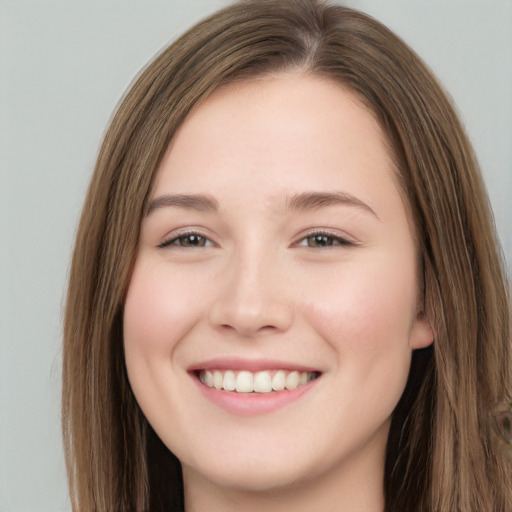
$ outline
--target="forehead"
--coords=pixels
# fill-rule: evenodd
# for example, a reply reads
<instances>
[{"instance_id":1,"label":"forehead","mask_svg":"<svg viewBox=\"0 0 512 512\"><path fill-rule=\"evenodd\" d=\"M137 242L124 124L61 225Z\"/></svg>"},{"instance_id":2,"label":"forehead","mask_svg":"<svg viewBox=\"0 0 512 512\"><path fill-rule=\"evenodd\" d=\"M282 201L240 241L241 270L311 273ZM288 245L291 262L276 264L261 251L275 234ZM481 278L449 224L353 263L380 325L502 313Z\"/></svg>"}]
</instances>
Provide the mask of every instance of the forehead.
<instances>
[{"instance_id":1,"label":"forehead","mask_svg":"<svg viewBox=\"0 0 512 512\"><path fill-rule=\"evenodd\" d=\"M365 201L371 204L384 186L395 188L395 172L386 137L372 113L355 94L338 84L326 79L304 74L286 74L229 85L216 91L190 114L175 135L160 166L152 197L160 193L209 193L222 190L244 201L250 196L255 200L271 196L273 201L285 192L289 195L307 190L340 190L365 197Z\"/></svg>"},{"instance_id":2,"label":"forehead","mask_svg":"<svg viewBox=\"0 0 512 512\"><path fill-rule=\"evenodd\" d=\"M332 138L324 139L329 131L336 137L342 130L345 136L352 135L354 139L359 136L361 146L371 131L373 137L386 145L387 139L372 111L360 96L341 84L327 78L310 74L292 72L276 75L264 76L246 81L223 85L195 107L178 130L169 148L168 153L176 144L176 138L184 139L183 131L189 136L210 129L223 127L238 128L239 135L261 135L262 129L266 135L278 134L280 139L286 135L300 139L308 136L312 139L319 133L327 144ZM259 142L265 142L263 137Z\"/></svg>"}]
</instances>

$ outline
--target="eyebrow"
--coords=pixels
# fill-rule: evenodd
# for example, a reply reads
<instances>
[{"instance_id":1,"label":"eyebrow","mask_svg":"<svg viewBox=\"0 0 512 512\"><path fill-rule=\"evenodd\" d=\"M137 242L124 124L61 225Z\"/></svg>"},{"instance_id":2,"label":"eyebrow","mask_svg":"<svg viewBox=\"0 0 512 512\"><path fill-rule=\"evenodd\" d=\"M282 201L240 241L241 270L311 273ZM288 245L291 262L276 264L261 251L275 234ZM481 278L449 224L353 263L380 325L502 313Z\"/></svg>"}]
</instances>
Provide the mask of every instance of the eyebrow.
<instances>
[{"instance_id":1,"label":"eyebrow","mask_svg":"<svg viewBox=\"0 0 512 512\"><path fill-rule=\"evenodd\" d=\"M213 211L217 211L219 207L218 200L206 195L178 194L173 195L163 195L151 200L147 208L146 215L147 217L155 210L166 207L176 207L201 211L204 212Z\"/></svg>"},{"instance_id":2,"label":"eyebrow","mask_svg":"<svg viewBox=\"0 0 512 512\"><path fill-rule=\"evenodd\" d=\"M330 206L343 205L354 206L363 210L380 220L375 210L366 203L351 194L344 192L303 192L286 198L285 205L285 210L297 211L314 210ZM200 211L203 212L214 212L219 210L219 202L211 196L199 194L175 194L173 195L163 195L151 200L147 208L146 216L148 216L155 210L167 207L175 207Z\"/></svg>"},{"instance_id":3,"label":"eyebrow","mask_svg":"<svg viewBox=\"0 0 512 512\"><path fill-rule=\"evenodd\" d=\"M329 206L344 205L354 206L373 215L379 220L380 219L375 210L369 205L358 198L348 193L342 192L306 192L291 196L286 202L286 208L292 210L314 210Z\"/></svg>"}]
</instances>

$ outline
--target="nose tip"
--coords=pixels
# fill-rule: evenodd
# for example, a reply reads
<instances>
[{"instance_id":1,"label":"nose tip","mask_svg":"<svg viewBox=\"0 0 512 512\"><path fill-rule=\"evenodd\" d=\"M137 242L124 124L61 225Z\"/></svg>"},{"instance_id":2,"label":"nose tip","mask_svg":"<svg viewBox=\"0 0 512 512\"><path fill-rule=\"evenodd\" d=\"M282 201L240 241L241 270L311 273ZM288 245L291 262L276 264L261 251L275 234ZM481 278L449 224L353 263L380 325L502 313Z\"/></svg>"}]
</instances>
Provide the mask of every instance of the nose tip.
<instances>
[{"instance_id":1,"label":"nose tip","mask_svg":"<svg viewBox=\"0 0 512 512\"><path fill-rule=\"evenodd\" d=\"M231 282L217 297L211 309L210 320L214 328L237 332L241 337L250 338L266 333L284 332L289 328L293 320L293 309L290 301L286 299L283 288L271 279L263 280L260 275L258 279L251 279L246 273L244 277L239 275L234 277Z\"/></svg>"}]
</instances>

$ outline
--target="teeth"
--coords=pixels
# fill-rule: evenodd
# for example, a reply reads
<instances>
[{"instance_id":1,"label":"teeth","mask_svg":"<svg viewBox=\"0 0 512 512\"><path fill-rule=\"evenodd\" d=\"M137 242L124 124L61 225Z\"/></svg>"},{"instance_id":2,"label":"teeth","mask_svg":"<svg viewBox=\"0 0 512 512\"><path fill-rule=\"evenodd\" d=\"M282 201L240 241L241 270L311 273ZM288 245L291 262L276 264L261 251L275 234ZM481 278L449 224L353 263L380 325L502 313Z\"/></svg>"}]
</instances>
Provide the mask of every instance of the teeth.
<instances>
[{"instance_id":1,"label":"teeth","mask_svg":"<svg viewBox=\"0 0 512 512\"><path fill-rule=\"evenodd\" d=\"M238 375L236 379L236 392L247 393L253 392L253 377L251 373L247 371L241 371Z\"/></svg>"},{"instance_id":2,"label":"teeth","mask_svg":"<svg viewBox=\"0 0 512 512\"><path fill-rule=\"evenodd\" d=\"M261 371L256 374L254 378L254 392L263 393L268 393L272 391L272 380L269 373L265 371Z\"/></svg>"},{"instance_id":3,"label":"teeth","mask_svg":"<svg viewBox=\"0 0 512 512\"><path fill-rule=\"evenodd\" d=\"M213 383L215 388L218 389L222 389L223 385L223 376L221 372L219 371L214 371L213 376Z\"/></svg>"},{"instance_id":4,"label":"teeth","mask_svg":"<svg viewBox=\"0 0 512 512\"><path fill-rule=\"evenodd\" d=\"M234 372L229 370L224 373L223 385L223 389L228 391L232 391L236 389L236 381Z\"/></svg>"},{"instance_id":5,"label":"teeth","mask_svg":"<svg viewBox=\"0 0 512 512\"><path fill-rule=\"evenodd\" d=\"M286 379L285 372L282 370L278 370L274 376L272 380L272 389L276 391L280 391L285 389L286 385Z\"/></svg>"},{"instance_id":6,"label":"teeth","mask_svg":"<svg viewBox=\"0 0 512 512\"><path fill-rule=\"evenodd\" d=\"M204 382L207 386L212 387L213 387L213 375L210 371L206 371L205 374L204 378Z\"/></svg>"},{"instance_id":7,"label":"teeth","mask_svg":"<svg viewBox=\"0 0 512 512\"><path fill-rule=\"evenodd\" d=\"M299 383L299 375L297 371L291 371L286 378L286 389L292 390L298 387Z\"/></svg>"},{"instance_id":8,"label":"teeth","mask_svg":"<svg viewBox=\"0 0 512 512\"><path fill-rule=\"evenodd\" d=\"M289 371L280 369L276 371L265 370L254 373L247 371L241 371L237 372L230 370L225 371L217 370L204 370L199 372L199 378L201 382L211 388L228 391L235 391L239 393L270 393L274 391L292 390L307 383L312 380L315 380L319 375L315 372L309 372Z\"/></svg>"}]
</instances>

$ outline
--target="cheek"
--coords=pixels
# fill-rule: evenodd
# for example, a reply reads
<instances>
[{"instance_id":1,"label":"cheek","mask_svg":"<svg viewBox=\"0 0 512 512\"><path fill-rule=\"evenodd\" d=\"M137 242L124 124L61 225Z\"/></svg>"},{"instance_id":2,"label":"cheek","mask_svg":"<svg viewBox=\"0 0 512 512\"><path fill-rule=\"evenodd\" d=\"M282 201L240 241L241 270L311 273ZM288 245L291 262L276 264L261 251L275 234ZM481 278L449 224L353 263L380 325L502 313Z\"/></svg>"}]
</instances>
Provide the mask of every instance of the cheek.
<instances>
[{"instance_id":1,"label":"cheek","mask_svg":"<svg viewBox=\"0 0 512 512\"><path fill-rule=\"evenodd\" d=\"M169 393L169 389L176 389L178 381L174 354L181 338L193 322L193 301L188 299L186 294L178 294L175 282L167 279L158 263L146 266L140 263L135 266L124 307L123 330L125 361L130 386L140 407L148 421L157 432L166 434L169 425L173 425L176 430L180 430L175 413L177 409L176 397ZM166 443L165 434L162 440Z\"/></svg>"},{"instance_id":2,"label":"cheek","mask_svg":"<svg viewBox=\"0 0 512 512\"><path fill-rule=\"evenodd\" d=\"M198 297L193 288L180 283L175 276L171 278L154 265L149 270L136 265L130 284L124 308L124 334L125 348L128 353L132 348L148 355L154 352L170 354L179 339L187 332L197 319Z\"/></svg>"},{"instance_id":3,"label":"cheek","mask_svg":"<svg viewBox=\"0 0 512 512\"><path fill-rule=\"evenodd\" d=\"M183 369L177 356L181 342L199 321L200 316L199 312L204 309L197 290L189 278L185 281L184 275L176 272L171 276L167 265L149 258L136 263L126 298L123 319L123 330L125 361L130 385L141 408L148 420L158 432L166 432L165 425L176 424L176 418L174 412L178 406L176 400L180 393L172 394L168 390L179 389L183 375Z\"/></svg>"},{"instance_id":4,"label":"cheek","mask_svg":"<svg viewBox=\"0 0 512 512\"><path fill-rule=\"evenodd\" d=\"M396 260L390 268L384 260L371 265L355 268L349 268L340 273L336 284L316 290L313 295L309 295L305 310L305 315L309 323L327 340L333 345L341 360L347 353L356 353L366 357L362 361L369 361L374 356L397 351L409 353L409 337L416 313L416 280L413 266L402 268L397 272Z\"/></svg>"}]
</instances>

